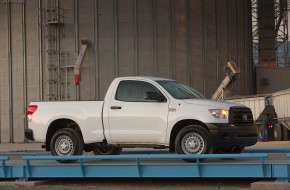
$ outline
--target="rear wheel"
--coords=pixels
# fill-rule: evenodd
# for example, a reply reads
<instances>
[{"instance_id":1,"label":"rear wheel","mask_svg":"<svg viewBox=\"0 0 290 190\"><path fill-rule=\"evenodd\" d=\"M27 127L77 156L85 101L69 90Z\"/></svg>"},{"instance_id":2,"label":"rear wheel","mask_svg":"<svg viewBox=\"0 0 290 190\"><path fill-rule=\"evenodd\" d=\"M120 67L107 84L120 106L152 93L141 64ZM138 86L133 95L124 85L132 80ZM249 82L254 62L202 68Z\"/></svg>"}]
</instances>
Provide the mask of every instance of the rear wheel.
<instances>
[{"instance_id":1,"label":"rear wheel","mask_svg":"<svg viewBox=\"0 0 290 190\"><path fill-rule=\"evenodd\" d=\"M283 126L280 126L282 127L283 135L282 141L283 140L284 141L288 140L288 138L289 132L287 128Z\"/></svg>"},{"instance_id":2,"label":"rear wheel","mask_svg":"<svg viewBox=\"0 0 290 190\"><path fill-rule=\"evenodd\" d=\"M241 153L244 149L246 147L232 147L230 148L222 148L214 150L214 153L217 154L237 154Z\"/></svg>"},{"instance_id":3,"label":"rear wheel","mask_svg":"<svg viewBox=\"0 0 290 190\"><path fill-rule=\"evenodd\" d=\"M178 134L177 135L175 142L175 148L177 153L180 154L206 154L210 153L211 147L211 143L209 133L203 128L197 125L190 125L180 130ZM193 162L196 160L191 160L185 159L185 161L189 162Z\"/></svg>"},{"instance_id":4,"label":"rear wheel","mask_svg":"<svg viewBox=\"0 0 290 190\"><path fill-rule=\"evenodd\" d=\"M259 141L263 141L263 126L261 125L257 125L258 133L258 139Z\"/></svg>"},{"instance_id":5,"label":"rear wheel","mask_svg":"<svg viewBox=\"0 0 290 190\"><path fill-rule=\"evenodd\" d=\"M122 152L122 148L116 147L117 148L113 147L102 147L100 148L95 148L93 151L94 154L97 155L118 155Z\"/></svg>"},{"instance_id":6,"label":"rear wheel","mask_svg":"<svg viewBox=\"0 0 290 190\"><path fill-rule=\"evenodd\" d=\"M280 125L281 124L275 124L274 127L274 140L277 141L281 141L282 139L282 129Z\"/></svg>"},{"instance_id":7,"label":"rear wheel","mask_svg":"<svg viewBox=\"0 0 290 190\"><path fill-rule=\"evenodd\" d=\"M53 156L65 156L82 155L83 151L83 141L81 136L78 132L73 129L69 128L65 128L57 131L53 136L50 143L50 148ZM76 160L57 160L58 162L63 163L70 163L78 161Z\"/></svg>"}]
</instances>

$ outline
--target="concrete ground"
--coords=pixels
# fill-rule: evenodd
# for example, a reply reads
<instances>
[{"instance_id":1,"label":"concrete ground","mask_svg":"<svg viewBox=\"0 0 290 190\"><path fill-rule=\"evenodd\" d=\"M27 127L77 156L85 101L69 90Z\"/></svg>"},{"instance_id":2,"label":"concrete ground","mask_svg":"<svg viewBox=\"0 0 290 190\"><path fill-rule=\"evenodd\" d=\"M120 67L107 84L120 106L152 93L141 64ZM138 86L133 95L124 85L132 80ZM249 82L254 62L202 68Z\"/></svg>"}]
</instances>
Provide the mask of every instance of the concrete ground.
<instances>
[{"instance_id":1,"label":"concrete ground","mask_svg":"<svg viewBox=\"0 0 290 190\"><path fill-rule=\"evenodd\" d=\"M213 179L207 178L197 179L199 178L179 178L141 179L119 178L118 179L112 178L93 178L91 179L47 179L39 181L40 180L35 181L31 180L27 182L17 182L13 180L6 180L0 179L0 190L19 190L17 189L29 190L33 187L34 190L50 190L54 189L71 190L77 189L84 190L98 189L117 190L131 190L136 189L141 190L149 189L168 190L172 189L187 190L197 189L204 190L229 190L236 189L234 190L265 189L285 189L290 190L290 183L278 183L271 179L249 179L225 178L221 179L217 178ZM17 144L0 144L0 152L11 152L44 151L41 147L42 144L38 143L21 143ZM290 148L290 141L278 142L271 141L273 142L260 142L253 146L247 148L249 149L253 148L257 149L270 148Z\"/></svg>"},{"instance_id":2,"label":"concrete ground","mask_svg":"<svg viewBox=\"0 0 290 190\"><path fill-rule=\"evenodd\" d=\"M5 143L7 144L3 143L5 144L0 144L0 152L18 152L35 151L43 151L45 150L41 148L42 143L16 143L10 144L12 143Z\"/></svg>"},{"instance_id":3,"label":"concrete ground","mask_svg":"<svg viewBox=\"0 0 290 190\"><path fill-rule=\"evenodd\" d=\"M196 189L205 190L247 190L251 189L251 184L255 180L245 179L230 179L232 180L224 179L164 179L127 179L129 178L121 179L103 179L97 178L95 179L65 179L45 180L43 184L33 186L34 190L50 190L55 189L68 190L72 190L76 189L85 190L105 189L110 190L136 190L134 189L143 190L153 189L164 190L198 190ZM33 187L27 184L14 182L12 183L5 183L8 185L1 186L0 184L0 189L11 190L17 190L19 189L30 190Z\"/></svg>"}]
</instances>

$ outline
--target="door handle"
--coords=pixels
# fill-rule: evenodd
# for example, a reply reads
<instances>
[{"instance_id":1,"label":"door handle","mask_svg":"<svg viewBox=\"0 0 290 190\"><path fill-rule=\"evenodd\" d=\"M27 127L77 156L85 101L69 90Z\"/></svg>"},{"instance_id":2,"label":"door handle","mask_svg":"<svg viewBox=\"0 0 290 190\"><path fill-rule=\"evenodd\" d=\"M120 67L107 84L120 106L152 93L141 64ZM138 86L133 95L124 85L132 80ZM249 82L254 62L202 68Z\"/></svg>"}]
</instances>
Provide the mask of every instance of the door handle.
<instances>
[{"instance_id":1,"label":"door handle","mask_svg":"<svg viewBox=\"0 0 290 190\"><path fill-rule=\"evenodd\" d=\"M109 108L114 109L121 109L123 107L119 106L112 106Z\"/></svg>"}]
</instances>

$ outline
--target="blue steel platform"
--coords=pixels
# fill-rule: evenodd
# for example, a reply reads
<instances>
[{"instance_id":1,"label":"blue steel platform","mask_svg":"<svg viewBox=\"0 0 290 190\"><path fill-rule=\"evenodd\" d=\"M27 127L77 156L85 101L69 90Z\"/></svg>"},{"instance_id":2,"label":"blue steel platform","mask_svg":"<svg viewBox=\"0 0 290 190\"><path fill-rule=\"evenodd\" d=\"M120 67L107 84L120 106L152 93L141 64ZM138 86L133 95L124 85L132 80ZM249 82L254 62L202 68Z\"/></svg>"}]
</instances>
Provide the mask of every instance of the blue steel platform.
<instances>
[{"instance_id":1,"label":"blue steel platform","mask_svg":"<svg viewBox=\"0 0 290 190\"><path fill-rule=\"evenodd\" d=\"M168 151L128 151L121 155L103 156L81 156L59 157L51 156L44 152L40 152L41 156L24 156L25 155L38 155L37 152L11 153L6 153L6 156L0 156L0 178L14 179L66 178L94 178L98 177L121 178L129 177L134 178L183 178L181 177L201 178L272 178L280 180L290 180L290 153L283 160L273 160L269 159L269 153L253 153L254 152L264 152L289 153L290 149L257 149L247 151L252 153L230 154L187 155L165 154ZM78 160L78 162L71 164L60 164L54 160ZM9 158L13 156L23 156L23 157L15 163ZM197 161L194 163L187 163L181 159L192 159ZM137 152L143 154L134 154Z\"/></svg>"}]
</instances>

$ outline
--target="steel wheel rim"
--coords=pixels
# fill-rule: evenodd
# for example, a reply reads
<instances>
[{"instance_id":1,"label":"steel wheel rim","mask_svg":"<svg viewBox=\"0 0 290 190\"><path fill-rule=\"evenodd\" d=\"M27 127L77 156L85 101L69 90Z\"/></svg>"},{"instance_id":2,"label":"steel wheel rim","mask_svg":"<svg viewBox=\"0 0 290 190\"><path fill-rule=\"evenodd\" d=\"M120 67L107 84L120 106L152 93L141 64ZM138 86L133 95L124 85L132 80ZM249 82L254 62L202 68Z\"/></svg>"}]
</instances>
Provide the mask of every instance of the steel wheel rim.
<instances>
[{"instance_id":1,"label":"steel wheel rim","mask_svg":"<svg viewBox=\"0 0 290 190\"><path fill-rule=\"evenodd\" d=\"M200 154L204 151L205 147L205 143L203 138L202 137L202 136L197 133L187 133L183 138L181 144L182 142L182 149L185 154Z\"/></svg>"},{"instance_id":2,"label":"steel wheel rim","mask_svg":"<svg viewBox=\"0 0 290 190\"><path fill-rule=\"evenodd\" d=\"M74 145L72 140L69 136L63 135L59 137L58 137L55 144L55 148L57 155L62 156L68 156L73 155L74 149Z\"/></svg>"}]
</instances>

